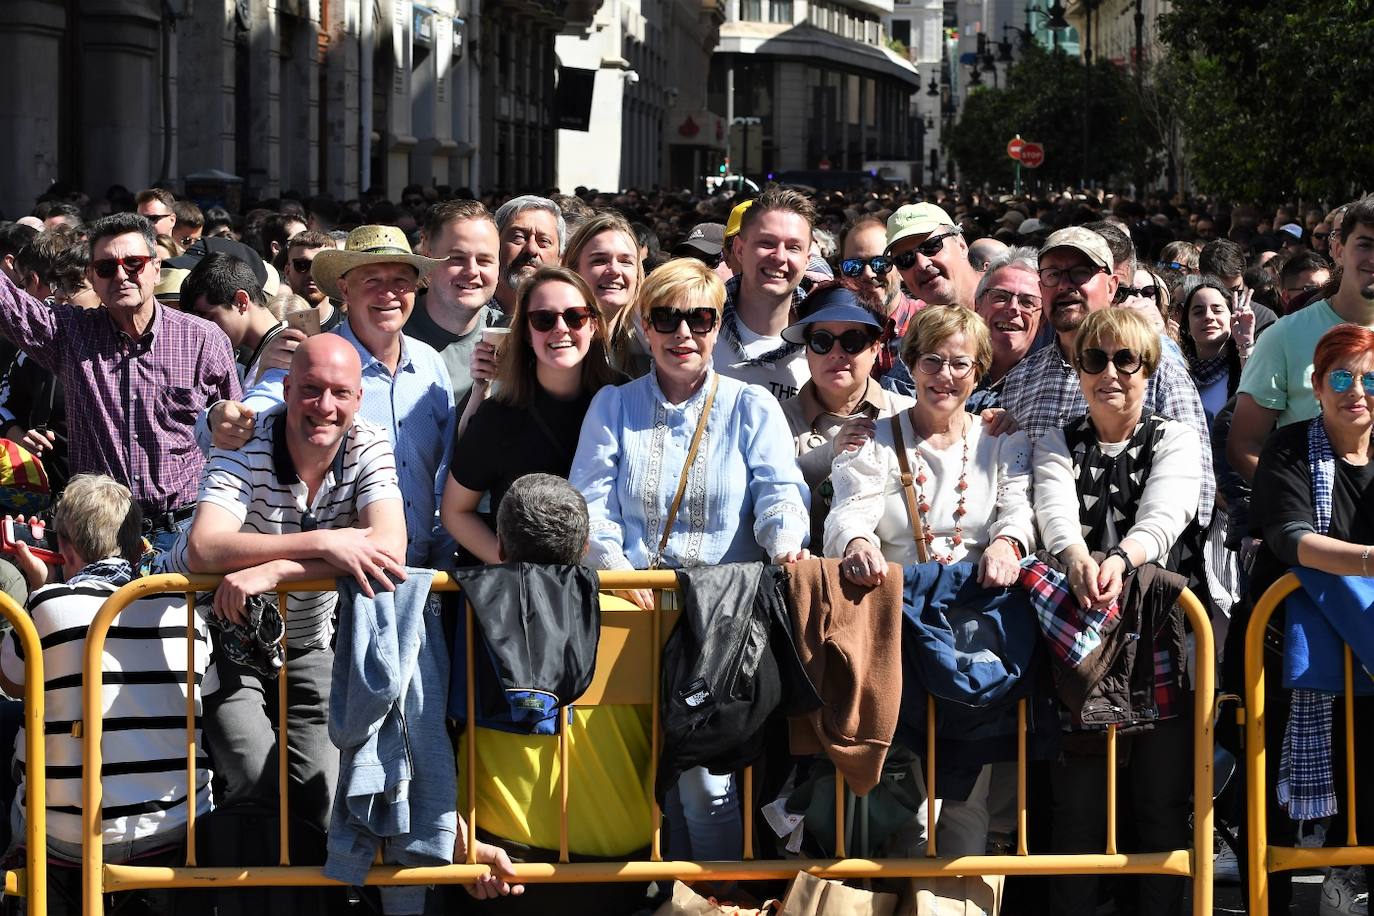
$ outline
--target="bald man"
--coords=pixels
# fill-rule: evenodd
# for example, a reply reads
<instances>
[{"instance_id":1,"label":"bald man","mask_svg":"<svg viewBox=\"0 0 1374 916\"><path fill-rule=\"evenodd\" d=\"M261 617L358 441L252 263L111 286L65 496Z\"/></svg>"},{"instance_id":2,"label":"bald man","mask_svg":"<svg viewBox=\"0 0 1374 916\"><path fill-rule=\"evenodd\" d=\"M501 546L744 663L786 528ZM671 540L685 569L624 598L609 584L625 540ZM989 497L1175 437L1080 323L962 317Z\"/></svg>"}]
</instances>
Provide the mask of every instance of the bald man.
<instances>
[{"instance_id":1,"label":"bald man","mask_svg":"<svg viewBox=\"0 0 1374 916\"><path fill-rule=\"evenodd\" d=\"M994 260L1005 255L1009 249L1007 245L1001 241L991 237L987 237L970 242L968 255L971 267L980 275L986 272L990 263Z\"/></svg>"},{"instance_id":2,"label":"bald man","mask_svg":"<svg viewBox=\"0 0 1374 916\"><path fill-rule=\"evenodd\" d=\"M351 576L371 595L368 579L404 578L406 528L393 451L385 431L357 416L362 397L360 358L352 344L338 335L321 335L305 341L296 350L284 385L285 403L258 414L247 442L235 451L212 450L207 460L191 525L164 556L160 571L225 575L213 598L214 658L220 686L204 698L204 735L215 773L216 806L277 807L275 744L279 662L259 635L270 628L250 626L246 601L269 619L277 612L271 593L282 580ZM331 644L337 592L290 594L285 615L290 791L293 855L300 864L322 864L339 755L328 736L328 697L333 659ZM272 605L263 611L261 595Z\"/></svg>"}]
</instances>

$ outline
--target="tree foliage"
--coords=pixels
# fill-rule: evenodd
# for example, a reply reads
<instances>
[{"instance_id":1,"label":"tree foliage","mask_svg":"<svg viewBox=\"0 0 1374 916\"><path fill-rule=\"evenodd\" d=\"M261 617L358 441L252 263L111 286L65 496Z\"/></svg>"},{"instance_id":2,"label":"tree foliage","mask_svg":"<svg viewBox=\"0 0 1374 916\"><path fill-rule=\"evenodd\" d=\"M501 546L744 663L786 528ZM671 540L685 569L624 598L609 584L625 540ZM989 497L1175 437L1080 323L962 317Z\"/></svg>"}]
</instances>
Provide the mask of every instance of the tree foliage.
<instances>
[{"instance_id":1,"label":"tree foliage","mask_svg":"<svg viewBox=\"0 0 1374 916\"><path fill-rule=\"evenodd\" d=\"M1172 51L1168 60L1192 183L1197 189L1232 199L1276 200L1296 197L1342 202L1367 187L1374 172L1374 138L1364 125L1370 91L1374 86L1374 3L1369 0L1330 0L1316 4L1287 0L1173 0L1171 12L1161 18L1162 37Z\"/></svg>"},{"instance_id":2,"label":"tree foliage","mask_svg":"<svg viewBox=\"0 0 1374 916\"><path fill-rule=\"evenodd\" d=\"M969 93L960 118L947 135L947 152L957 163L966 182L976 184L1011 185L1015 163L1006 155L1006 144L1016 135L1045 146L1045 162L1035 173L1023 169L1023 179L1035 178L1057 186L1150 179L1158 174L1163 159L1157 126L1144 110L1130 71L1104 61L1095 61L1090 71L1080 59L1031 45L1008 70L1004 88L977 87ZM1086 163L1084 155L1084 112L1088 123Z\"/></svg>"}]
</instances>

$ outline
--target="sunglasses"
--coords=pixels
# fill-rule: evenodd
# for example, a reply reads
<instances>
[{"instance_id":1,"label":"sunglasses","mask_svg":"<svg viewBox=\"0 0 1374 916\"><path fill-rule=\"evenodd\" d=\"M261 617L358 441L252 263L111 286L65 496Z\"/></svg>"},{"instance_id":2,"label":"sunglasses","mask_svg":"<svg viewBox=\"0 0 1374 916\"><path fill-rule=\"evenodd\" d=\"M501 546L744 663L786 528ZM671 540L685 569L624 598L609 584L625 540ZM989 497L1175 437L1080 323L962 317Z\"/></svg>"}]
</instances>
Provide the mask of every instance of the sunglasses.
<instances>
[{"instance_id":1,"label":"sunglasses","mask_svg":"<svg viewBox=\"0 0 1374 916\"><path fill-rule=\"evenodd\" d=\"M99 277L103 279L109 279L115 277L118 268L122 267L128 277L132 278L140 274L149 262L155 259L150 256L128 256L118 259L102 259L91 262L92 271Z\"/></svg>"},{"instance_id":2,"label":"sunglasses","mask_svg":"<svg viewBox=\"0 0 1374 916\"><path fill-rule=\"evenodd\" d=\"M909 270L915 263L916 253L918 253L930 259L941 252L945 238L962 234L962 230L955 229L940 235L931 237L912 248L892 257L892 261L899 270Z\"/></svg>"},{"instance_id":3,"label":"sunglasses","mask_svg":"<svg viewBox=\"0 0 1374 916\"><path fill-rule=\"evenodd\" d=\"M554 330L560 318L569 330L578 330L585 326L596 314L593 309L586 307L574 307L561 311L542 309L529 311L526 316L529 326L534 330L542 333L546 333Z\"/></svg>"},{"instance_id":4,"label":"sunglasses","mask_svg":"<svg viewBox=\"0 0 1374 916\"><path fill-rule=\"evenodd\" d=\"M842 260L840 264L841 273L846 277L855 278L861 275L865 266L869 267L876 276L883 276L890 272L893 266L893 258L885 255L878 255L866 259L862 258L851 258Z\"/></svg>"},{"instance_id":5,"label":"sunglasses","mask_svg":"<svg viewBox=\"0 0 1374 916\"><path fill-rule=\"evenodd\" d=\"M1357 377L1353 372L1347 369L1335 369L1328 374L1328 385L1334 393L1343 394L1351 389ZM1363 391L1366 396L1374 395L1374 370L1362 372L1358 377L1362 386Z\"/></svg>"},{"instance_id":6,"label":"sunglasses","mask_svg":"<svg viewBox=\"0 0 1374 916\"><path fill-rule=\"evenodd\" d=\"M1177 261L1163 262L1161 261L1156 264L1157 268L1164 269L1169 269L1186 272L1188 269L1186 265Z\"/></svg>"},{"instance_id":7,"label":"sunglasses","mask_svg":"<svg viewBox=\"0 0 1374 916\"><path fill-rule=\"evenodd\" d=\"M1115 298L1115 302L1119 304L1134 296L1144 297L1152 300L1156 298L1159 290L1157 285L1152 284L1147 286L1137 287L1123 285L1119 286Z\"/></svg>"},{"instance_id":8,"label":"sunglasses","mask_svg":"<svg viewBox=\"0 0 1374 916\"><path fill-rule=\"evenodd\" d=\"M311 272L313 259L309 258L292 258L291 263L292 267L297 274L308 274Z\"/></svg>"},{"instance_id":9,"label":"sunglasses","mask_svg":"<svg viewBox=\"0 0 1374 916\"><path fill-rule=\"evenodd\" d=\"M806 342L810 350L817 355L825 355L831 352L837 341L844 352L850 355L857 355L869 347L878 338L875 333L856 328L846 331L839 335L823 330L816 330L807 335Z\"/></svg>"},{"instance_id":10,"label":"sunglasses","mask_svg":"<svg viewBox=\"0 0 1374 916\"><path fill-rule=\"evenodd\" d=\"M1079 357L1078 366L1081 371L1091 375L1103 373L1110 362L1120 374L1131 375L1140 370L1143 364L1141 356L1131 349L1121 349L1109 355L1104 350L1097 348L1084 349Z\"/></svg>"},{"instance_id":11,"label":"sunglasses","mask_svg":"<svg viewBox=\"0 0 1374 916\"><path fill-rule=\"evenodd\" d=\"M975 360L969 357L956 357L948 359L935 354L924 354L916 361L917 368L926 375L938 375L947 365L953 378L960 379L968 377L972 372L975 366Z\"/></svg>"},{"instance_id":12,"label":"sunglasses","mask_svg":"<svg viewBox=\"0 0 1374 916\"><path fill-rule=\"evenodd\" d=\"M717 310L709 307L701 307L688 310L680 310L668 307L655 307L650 310L649 321L654 330L662 334L670 334L675 332L684 321L692 334L706 334L715 328L718 318Z\"/></svg>"}]
</instances>

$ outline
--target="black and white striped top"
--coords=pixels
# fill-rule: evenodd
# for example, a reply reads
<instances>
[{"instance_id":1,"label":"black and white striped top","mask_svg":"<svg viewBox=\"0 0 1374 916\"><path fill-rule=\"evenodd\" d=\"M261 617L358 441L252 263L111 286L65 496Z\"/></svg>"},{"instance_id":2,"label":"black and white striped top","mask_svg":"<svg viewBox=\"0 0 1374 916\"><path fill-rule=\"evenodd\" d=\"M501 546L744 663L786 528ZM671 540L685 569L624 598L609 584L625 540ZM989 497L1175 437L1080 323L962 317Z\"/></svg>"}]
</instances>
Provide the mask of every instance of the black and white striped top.
<instances>
[{"instance_id":1,"label":"black and white striped top","mask_svg":"<svg viewBox=\"0 0 1374 916\"><path fill-rule=\"evenodd\" d=\"M232 514L242 522L242 530L265 534L283 534L315 529L334 529L356 526L360 511L372 502L385 499L402 500L392 447L384 429L357 417L312 502L307 501L307 487L298 478L286 444L286 415L283 407L260 415L251 439L236 451L212 450L201 483L198 504L210 503ZM288 648L324 648L331 639L337 592L290 593L285 616ZM187 572L187 533L182 534L159 566L162 570Z\"/></svg>"},{"instance_id":2,"label":"black and white striped top","mask_svg":"<svg viewBox=\"0 0 1374 916\"><path fill-rule=\"evenodd\" d=\"M187 819L186 740L187 603L184 594L137 600L117 617L107 636L103 664L103 834L105 843L127 842L184 827ZM43 647L44 669L48 836L71 844L81 843L82 740L72 735L72 724L82 718L81 687L85 639L90 622L117 586L89 577L74 585L53 583L32 593L28 607ZM209 763L201 749L200 729L201 703L198 689L195 702L197 760L197 815L210 810ZM0 671L15 684L25 684L24 652L12 632L0 646ZM210 655L205 622L196 614L194 634L194 680L199 689ZM16 739L16 758L22 767L26 757L23 728ZM15 804L23 810L26 794L21 785Z\"/></svg>"}]
</instances>

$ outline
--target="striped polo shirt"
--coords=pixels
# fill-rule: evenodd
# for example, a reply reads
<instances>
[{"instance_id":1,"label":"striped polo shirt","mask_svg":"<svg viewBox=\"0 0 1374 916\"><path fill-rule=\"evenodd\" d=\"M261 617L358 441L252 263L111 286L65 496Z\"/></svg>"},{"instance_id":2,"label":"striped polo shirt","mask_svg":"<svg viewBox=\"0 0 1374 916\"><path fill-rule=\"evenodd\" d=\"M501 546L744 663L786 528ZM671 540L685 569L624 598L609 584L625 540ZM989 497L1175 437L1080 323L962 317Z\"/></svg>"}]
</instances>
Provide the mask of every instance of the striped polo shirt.
<instances>
[{"instance_id":1,"label":"striped polo shirt","mask_svg":"<svg viewBox=\"0 0 1374 916\"><path fill-rule=\"evenodd\" d=\"M252 437L239 450L212 450L200 486L198 505L210 503L234 515L242 524L241 530L263 534L287 534L306 530L356 527L362 509L376 500L401 499L393 450L385 430L356 416L313 500L309 500L306 486L298 477L286 441L286 414L284 405L259 415ZM285 615L288 648L296 649L327 648L332 634L337 592L289 593ZM187 572L187 529L178 539L160 566L165 571Z\"/></svg>"},{"instance_id":2,"label":"striped polo shirt","mask_svg":"<svg viewBox=\"0 0 1374 916\"><path fill-rule=\"evenodd\" d=\"M103 834L105 843L129 842L184 827L187 819L186 739L187 602L183 594L137 600L116 618L108 633L103 659ZM84 575L78 583L47 585L30 595L29 611L42 644L45 686L45 743L49 837L75 845L82 841L82 739L73 736L72 724L82 719L81 683L87 629L106 599L118 589L112 583ZM197 759L197 815L208 813L210 807L209 766L199 735L201 707L198 689L195 703ZM0 671L15 684L25 684L24 654L13 632L0 644ZM195 683L199 686L208 664L209 650L206 626L197 614L193 634ZM21 767L26 757L23 728L16 737L15 756ZM21 785L15 803L23 811L26 795Z\"/></svg>"}]
</instances>

